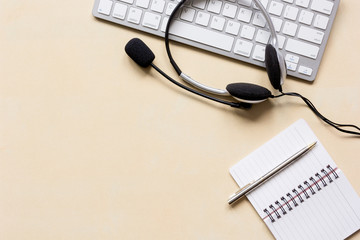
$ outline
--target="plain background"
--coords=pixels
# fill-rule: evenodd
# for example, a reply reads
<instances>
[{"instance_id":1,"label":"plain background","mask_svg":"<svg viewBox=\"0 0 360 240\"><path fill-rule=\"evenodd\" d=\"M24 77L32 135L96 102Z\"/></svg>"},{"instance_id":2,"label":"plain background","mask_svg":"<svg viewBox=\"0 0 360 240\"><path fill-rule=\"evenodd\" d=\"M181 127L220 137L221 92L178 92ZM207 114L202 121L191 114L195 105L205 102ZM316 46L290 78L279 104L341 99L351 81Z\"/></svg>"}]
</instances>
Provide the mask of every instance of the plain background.
<instances>
[{"instance_id":1,"label":"plain background","mask_svg":"<svg viewBox=\"0 0 360 240\"><path fill-rule=\"evenodd\" d=\"M124 46L132 37L141 37L156 53L155 62L172 76L176 76L166 57L163 40L134 30L97 20L91 15L93 0L0 1L0 239L246 239L273 239L270 232L246 199L232 208L227 205L227 197L238 189L228 171L231 166L301 117L305 119L359 194L360 190L359 139L347 136L323 124L299 99L286 97L265 102L248 110L238 110L207 101L185 92L169 83L150 69L141 69L125 55ZM283 90L300 92L310 99L322 113L334 121L360 124L360 91L359 70L360 34L359 23L360 1L342 0L333 27L317 78L314 83L288 78ZM195 79L220 88L231 82L245 81L270 86L263 69L178 44L172 43L172 51L180 66ZM357 233L350 239L360 239Z\"/></svg>"}]
</instances>

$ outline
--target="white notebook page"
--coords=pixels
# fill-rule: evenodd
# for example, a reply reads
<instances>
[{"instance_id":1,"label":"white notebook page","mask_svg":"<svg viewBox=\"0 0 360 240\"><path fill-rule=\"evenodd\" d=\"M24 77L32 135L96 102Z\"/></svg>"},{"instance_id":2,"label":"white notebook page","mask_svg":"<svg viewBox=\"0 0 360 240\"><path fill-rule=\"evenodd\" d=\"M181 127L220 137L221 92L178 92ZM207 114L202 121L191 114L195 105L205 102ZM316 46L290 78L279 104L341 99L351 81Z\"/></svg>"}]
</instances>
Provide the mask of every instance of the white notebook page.
<instances>
[{"instance_id":1,"label":"white notebook page","mask_svg":"<svg viewBox=\"0 0 360 240\"><path fill-rule=\"evenodd\" d=\"M349 182L319 141L305 121L301 119L296 122L232 167L230 173L237 183L241 187L259 178L299 150L317 140L315 147L304 156L254 191L246 196L277 239L345 239L360 228L360 198L351 186ZM356 159L348 159L353 162Z\"/></svg>"}]
</instances>

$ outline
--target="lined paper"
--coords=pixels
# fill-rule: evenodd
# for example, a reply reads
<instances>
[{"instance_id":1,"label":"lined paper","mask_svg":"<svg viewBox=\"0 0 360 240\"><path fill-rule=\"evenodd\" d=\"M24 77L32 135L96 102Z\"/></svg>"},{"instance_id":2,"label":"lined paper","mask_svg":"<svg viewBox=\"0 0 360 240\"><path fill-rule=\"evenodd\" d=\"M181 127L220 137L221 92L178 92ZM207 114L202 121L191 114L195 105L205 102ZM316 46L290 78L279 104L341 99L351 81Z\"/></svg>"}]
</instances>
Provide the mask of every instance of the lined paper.
<instances>
[{"instance_id":1,"label":"lined paper","mask_svg":"<svg viewBox=\"0 0 360 240\"><path fill-rule=\"evenodd\" d=\"M259 178L299 150L317 140L315 147L309 152L280 173L246 196L267 225L276 239L345 239L360 228L360 199L345 176L332 159L305 121L300 119L232 167L230 172L240 188Z\"/></svg>"}]
</instances>

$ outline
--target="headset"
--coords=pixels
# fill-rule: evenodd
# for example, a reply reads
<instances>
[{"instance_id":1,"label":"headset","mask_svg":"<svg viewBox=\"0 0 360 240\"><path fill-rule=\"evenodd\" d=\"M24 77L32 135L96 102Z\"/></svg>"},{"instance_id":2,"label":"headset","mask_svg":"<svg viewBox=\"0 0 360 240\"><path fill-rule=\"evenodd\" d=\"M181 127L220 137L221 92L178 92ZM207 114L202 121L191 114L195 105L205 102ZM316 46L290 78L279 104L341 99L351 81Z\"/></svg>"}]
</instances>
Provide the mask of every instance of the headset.
<instances>
[{"instance_id":1,"label":"headset","mask_svg":"<svg viewBox=\"0 0 360 240\"><path fill-rule=\"evenodd\" d=\"M279 49L277 35L271 19L268 13L259 0L253 0L256 5L260 10L266 21L270 31L270 37L269 42L266 46L265 51L265 65L268 77L273 88L278 91L278 95L272 94L270 90L262 86L250 83L232 83L227 85L225 90L211 87L194 80L181 70L175 61L170 51L169 36L170 27L175 15L187 0L181 0L176 6L170 15L165 30L165 46L168 57L171 64L180 78L194 88L189 87L179 82L172 78L164 72L153 63L155 56L148 46L144 42L137 38L132 39L125 45L125 51L129 57L133 59L138 65L145 68L151 66L164 77L176 85L188 91L200 96L216 102L228 105L235 108L250 108L252 104L260 103L270 98L276 98L284 96L292 96L301 98L305 103L314 113L317 116L326 123L338 130L342 132L355 135L360 136L360 128L352 124L341 124L333 122L322 115L315 107L310 100L298 93L292 92L283 92L282 87L287 74L286 64L283 56ZM230 97L233 101L223 100Z\"/></svg>"},{"instance_id":2,"label":"headset","mask_svg":"<svg viewBox=\"0 0 360 240\"><path fill-rule=\"evenodd\" d=\"M196 81L181 71L172 56L169 45L169 30L174 17L180 8L187 0L182 0L174 9L168 20L165 32L165 46L170 62L179 76L186 82L201 90L214 95L223 96L231 96L240 102L253 103L258 103L264 101L272 95L267 89L257 85L246 83L234 83L230 84L224 89L217 89L203 84ZM286 77L287 69L282 53L279 51L277 35L274 26L268 13L259 0L253 0L265 18L270 31L270 40L265 49L265 64L269 79L274 89L282 91L281 87Z\"/></svg>"}]
</instances>

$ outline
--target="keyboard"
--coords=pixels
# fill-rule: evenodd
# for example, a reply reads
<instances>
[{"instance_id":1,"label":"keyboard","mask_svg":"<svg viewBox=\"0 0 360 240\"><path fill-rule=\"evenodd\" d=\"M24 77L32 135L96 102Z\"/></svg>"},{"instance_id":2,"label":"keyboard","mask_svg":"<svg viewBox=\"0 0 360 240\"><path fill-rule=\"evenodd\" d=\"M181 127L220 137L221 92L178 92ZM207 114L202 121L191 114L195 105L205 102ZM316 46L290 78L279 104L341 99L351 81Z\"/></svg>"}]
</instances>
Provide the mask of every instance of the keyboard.
<instances>
[{"instance_id":1,"label":"keyboard","mask_svg":"<svg viewBox=\"0 0 360 240\"><path fill-rule=\"evenodd\" d=\"M218 54L259 66L265 67L264 59L265 47L269 40L270 33L263 15L251 0L188 0L184 5L175 18L170 29L170 39ZM278 36L279 49L283 52L286 63L288 75L309 81L313 81L317 74L319 67L338 7L340 0L260 0L270 15ZM165 28L170 14L179 0L95 0L93 11L95 17L158 36L164 37Z\"/></svg>"}]
</instances>

